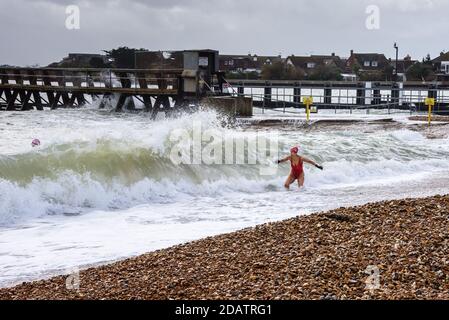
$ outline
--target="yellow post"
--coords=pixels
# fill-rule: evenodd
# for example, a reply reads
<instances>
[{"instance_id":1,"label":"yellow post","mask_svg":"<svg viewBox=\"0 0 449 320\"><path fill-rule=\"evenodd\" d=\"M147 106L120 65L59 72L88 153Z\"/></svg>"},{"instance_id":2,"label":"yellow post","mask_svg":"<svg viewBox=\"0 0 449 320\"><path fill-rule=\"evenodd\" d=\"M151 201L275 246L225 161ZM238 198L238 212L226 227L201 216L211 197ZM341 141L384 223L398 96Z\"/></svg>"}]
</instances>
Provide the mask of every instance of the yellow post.
<instances>
[{"instance_id":1,"label":"yellow post","mask_svg":"<svg viewBox=\"0 0 449 320\"><path fill-rule=\"evenodd\" d=\"M435 99L433 98L426 98L425 101L425 103L428 107L428 122L429 126L431 125L432 115L432 108L435 104Z\"/></svg>"},{"instance_id":2,"label":"yellow post","mask_svg":"<svg viewBox=\"0 0 449 320\"><path fill-rule=\"evenodd\" d=\"M309 122L310 118L310 107L313 103L313 97L305 97L303 100L303 102L306 106L306 112L307 122Z\"/></svg>"}]
</instances>

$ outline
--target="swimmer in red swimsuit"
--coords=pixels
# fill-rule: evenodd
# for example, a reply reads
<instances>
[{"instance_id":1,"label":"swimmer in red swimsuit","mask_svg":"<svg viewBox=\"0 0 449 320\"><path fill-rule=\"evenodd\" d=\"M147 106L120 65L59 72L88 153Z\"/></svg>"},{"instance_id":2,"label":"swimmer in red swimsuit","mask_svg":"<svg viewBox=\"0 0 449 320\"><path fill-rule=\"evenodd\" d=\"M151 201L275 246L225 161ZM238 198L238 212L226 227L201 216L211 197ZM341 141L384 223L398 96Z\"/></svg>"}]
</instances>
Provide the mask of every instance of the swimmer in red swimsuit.
<instances>
[{"instance_id":1,"label":"swimmer in red swimsuit","mask_svg":"<svg viewBox=\"0 0 449 320\"><path fill-rule=\"evenodd\" d=\"M317 164L313 161L304 157L298 156L299 148L295 147L290 150L291 155L283 159L278 161L279 164L284 162L291 161L291 172L284 185L286 189L289 189L291 184L298 179L298 184L300 188L304 186L304 173L303 164L308 163L316 167L321 170L323 170L323 167Z\"/></svg>"}]
</instances>

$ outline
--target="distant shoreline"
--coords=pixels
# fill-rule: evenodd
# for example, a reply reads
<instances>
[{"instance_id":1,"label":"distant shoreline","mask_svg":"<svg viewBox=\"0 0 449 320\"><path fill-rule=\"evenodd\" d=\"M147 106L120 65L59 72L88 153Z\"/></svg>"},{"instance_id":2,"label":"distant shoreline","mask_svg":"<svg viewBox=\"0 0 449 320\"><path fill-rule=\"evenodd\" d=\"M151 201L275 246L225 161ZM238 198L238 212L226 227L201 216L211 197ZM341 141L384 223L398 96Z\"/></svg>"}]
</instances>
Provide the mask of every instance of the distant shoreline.
<instances>
[{"instance_id":1,"label":"distant shoreline","mask_svg":"<svg viewBox=\"0 0 449 320\"><path fill-rule=\"evenodd\" d=\"M449 299L449 262L447 255L449 248L447 223L449 216L449 195L417 199L410 199L379 202L351 208L344 208L263 225L228 234L212 237L110 264L81 271L79 291L66 289L66 276L59 276L51 279L22 284L12 288L0 289L0 299ZM378 287L373 288L370 276L373 272L379 275Z\"/></svg>"}]
</instances>

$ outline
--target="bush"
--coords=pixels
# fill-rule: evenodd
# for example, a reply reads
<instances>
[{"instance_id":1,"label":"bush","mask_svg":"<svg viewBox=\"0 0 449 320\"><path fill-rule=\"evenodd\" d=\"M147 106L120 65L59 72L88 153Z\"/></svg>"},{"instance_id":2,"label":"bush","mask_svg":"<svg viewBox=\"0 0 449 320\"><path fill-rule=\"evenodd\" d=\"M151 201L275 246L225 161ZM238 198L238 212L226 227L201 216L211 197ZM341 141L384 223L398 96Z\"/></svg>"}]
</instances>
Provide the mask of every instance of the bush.
<instances>
[{"instance_id":1,"label":"bush","mask_svg":"<svg viewBox=\"0 0 449 320\"><path fill-rule=\"evenodd\" d=\"M285 65L283 62L276 62L271 65L265 65L262 70L261 78L265 80L300 80L304 79L304 74L297 70L292 66Z\"/></svg>"},{"instance_id":2,"label":"bush","mask_svg":"<svg viewBox=\"0 0 449 320\"><path fill-rule=\"evenodd\" d=\"M135 68L135 52L138 51L145 51L145 49L139 49L124 47L118 47L120 48L109 50L111 51L103 51L106 53L108 57L114 59L113 66L117 68L131 69Z\"/></svg>"},{"instance_id":3,"label":"bush","mask_svg":"<svg viewBox=\"0 0 449 320\"><path fill-rule=\"evenodd\" d=\"M417 63L412 66L407 72L406 77L407 75L407 80L414 81L427 81L434 80L435 78L435 73L434 73L432 65L428 63L424 62L422 63Z\"/></svg>"},{"instance_id":4,"label":"bush","mask_svg":"<svg viewBox=\"0 0 449 320\"><path fill-rule=\"evenodd\" d=\"M308 80L312 80L319 81L317 80L326 81L339 81L343 80L343 77L339 68L335 66L331 65L332 66L318 66L313 73L311 73L307 78Z\"/></svg>"}]
</instances>

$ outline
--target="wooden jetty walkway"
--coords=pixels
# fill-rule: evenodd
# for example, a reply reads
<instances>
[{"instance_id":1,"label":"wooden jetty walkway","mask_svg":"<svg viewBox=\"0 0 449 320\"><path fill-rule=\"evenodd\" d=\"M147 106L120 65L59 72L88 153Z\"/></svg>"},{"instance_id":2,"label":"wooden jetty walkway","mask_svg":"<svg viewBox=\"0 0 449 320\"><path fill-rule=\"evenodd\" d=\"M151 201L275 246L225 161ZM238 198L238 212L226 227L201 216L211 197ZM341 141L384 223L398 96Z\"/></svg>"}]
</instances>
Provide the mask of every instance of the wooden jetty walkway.
<instances>
[{"instance_id":1,"label":"wooden jetty walkway","mask_svg":"<svg viewBox=\"0 0 449 320\"><path fill-rule=\"evenodd\" d=\"M87 98L91 96L93 100L100 99L99 108L105 108L106 104L113 103L113 108L117 111L124 109L131 110L135 109L134 99L140 100L144 106L144 111L151 111L154 115L161 111L168 112L177 108L186 107L197 103L202 99L212 96L222 96L223 73L218 70L218 51L208 50L190 50L170 53L166 56L157 52L140 52L136 57L136 69L97 69L43 68L0 68L0 110L18 110L72 108L82 106L89 102ZM218 84L218 88L214 88L214 83Z\"/></svg>"},{"instance_id":2,"label":"wooden jetty walkway","mask_svg":"<svg viewBox=\"0 0 449 320\"><path fill-rule=\"evenodd\" d=\"M101 99L100 108L104 108L107 99L114 95L119 96L116 100L115 110L119 111L124 107L131 109L135 108L133 100L128 98L135 97L144 103L146 112L163 108L169 108L173 104L180 105L197 98L202 94L200 88L195 87L193 91L184 90L185 82L192 81L199 84L196 74L186 74L183 69L169 70L99 69L89 69L11 68L7 69L3 68L0 72L0 94L1 100L0 109L7 110L28 110L33 109L42 110L46 108L54 109L79 107L87 103L86 95Z\"/></svg>"}]
</instances>

